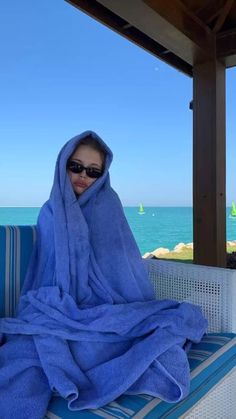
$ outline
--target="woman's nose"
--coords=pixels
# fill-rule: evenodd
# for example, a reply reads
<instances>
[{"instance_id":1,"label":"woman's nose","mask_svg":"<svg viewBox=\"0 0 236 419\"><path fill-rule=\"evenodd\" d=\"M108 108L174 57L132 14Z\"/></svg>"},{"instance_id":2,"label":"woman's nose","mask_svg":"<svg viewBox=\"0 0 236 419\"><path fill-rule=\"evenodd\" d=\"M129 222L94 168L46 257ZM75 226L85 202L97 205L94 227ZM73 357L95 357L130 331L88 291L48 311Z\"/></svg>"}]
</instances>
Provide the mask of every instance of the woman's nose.
<instances>
[{"instance_id":1,"label":"woman's nose","mask_svg":"<svg viewBox=\"0 0 236 419\"><path fill-rule=\"evenodd\" d=\"M87 175L86 171L84 168L81 173L80 171L80 176L82 177L86 177Z\"/></svg>"}]
</instances>

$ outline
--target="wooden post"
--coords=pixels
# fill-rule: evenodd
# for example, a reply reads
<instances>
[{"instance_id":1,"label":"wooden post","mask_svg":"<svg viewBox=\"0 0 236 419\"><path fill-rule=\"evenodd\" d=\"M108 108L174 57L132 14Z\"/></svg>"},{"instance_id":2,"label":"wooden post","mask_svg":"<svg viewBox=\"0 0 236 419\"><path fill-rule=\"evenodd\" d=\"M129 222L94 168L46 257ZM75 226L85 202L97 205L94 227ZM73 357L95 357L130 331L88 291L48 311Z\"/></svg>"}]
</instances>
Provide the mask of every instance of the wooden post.
<instances>
[{"instance_id":1,"label":"wooden post","mask_svg":"<svg viewBox=\"0 0 236 419\"><path fill-rule=\"evenodd\" d=\"M225 151L225 66L216 60L209 60L211 61L194 65L193 70L193 223L194 259L195 263L205 265L226 267L226 174Z\"/></svg>"}]
</instances>

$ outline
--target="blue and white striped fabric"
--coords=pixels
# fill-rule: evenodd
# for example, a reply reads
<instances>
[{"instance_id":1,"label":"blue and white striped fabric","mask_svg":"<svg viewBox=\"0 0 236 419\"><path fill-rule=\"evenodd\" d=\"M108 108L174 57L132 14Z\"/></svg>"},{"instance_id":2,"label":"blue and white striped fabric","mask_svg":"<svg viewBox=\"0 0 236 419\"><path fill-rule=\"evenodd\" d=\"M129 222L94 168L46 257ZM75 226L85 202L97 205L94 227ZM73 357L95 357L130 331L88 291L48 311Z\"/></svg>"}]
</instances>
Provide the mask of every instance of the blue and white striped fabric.
<instances>
[{"instance_id":1,"label":"blue and white striped fabric","mask_svg":"<svg viewBox=\"0 0 236 419\"><path fill-rule=\"evenodd\" d=\"M26 272L36 235L36 226L0 226L0 317L8 317L14 315L16 305L19 299L20 291Z\"/></svg>"},{"instance_id":2,"label":"blue and white striped fabric","mask_svg":"<svg viewBox=\"0 0 236 419\"><path fill-rule=\"evenodd\" d=\"M130 418L137 419L156 419L162 418L175 419L187 414L206 394L215 385L236 365L236 336L232 334L223 333L225 334L210 334L205 336L199 344L193 345L188 357L190 362L191 372L191 388L190 393L187 398L176 404L167 403L151 396L146 395L122 396L108 405L95 410L76 412L69 411L66 402L61 398L54 398L49 406L49 410L45 419L97 419L101 418L112 419L126 419Z\"/></svg>"}]
</instances>

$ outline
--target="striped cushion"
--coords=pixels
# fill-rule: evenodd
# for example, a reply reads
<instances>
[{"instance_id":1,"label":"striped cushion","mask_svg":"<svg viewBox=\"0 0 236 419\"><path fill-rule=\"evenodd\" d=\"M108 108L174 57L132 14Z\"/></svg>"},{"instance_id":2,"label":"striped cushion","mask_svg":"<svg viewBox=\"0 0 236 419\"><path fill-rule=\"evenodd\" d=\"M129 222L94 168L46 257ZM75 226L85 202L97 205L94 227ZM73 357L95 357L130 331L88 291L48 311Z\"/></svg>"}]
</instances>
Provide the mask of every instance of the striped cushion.
<instances>
[{"instance_id":1,"label":"striped cushion","mask_svg":"<svg viewBox=\"0 0 236 419\"><path fill-rule=\"evenodd\" d=\"M20 291L25 275L36 236L36 230L35 226L0 226L0 317L7 316L13 316L14 314L16 304L19 298Z\"/></svg>"},{"instance_id":2,"label":"striped cushion","mask_svg":"<svg viewBox=\"0 0 236 419\"><path fill-rule=\"evenodd\" d=\"M175 404L166 403L157 398L148 395L130 396L122 396L105 407L94 410L90 410L78 412L68 410L66 401L58 397L53 398L49 407L46 418L55 419L60 418L64 419L103 418L111 419L118 418L133 418L138 419L147 418L151 419L164 418L174 419L182 417L213 417L232 417L227 412L227 405L224 406L224 398L222 403L223 415L218 410L218 415L209 416L206 411L203 416L188 416L188 412L204 398L206 394L230 372L236 365L236 335L224 333L225 334L210 334L205 336L202 340L200 344L193 345L189 353L189 359L191 371L191 387L189 396L184 400ZM235 374L234 385L236 389L236 376Z\"/></svg>"}]
</instances>

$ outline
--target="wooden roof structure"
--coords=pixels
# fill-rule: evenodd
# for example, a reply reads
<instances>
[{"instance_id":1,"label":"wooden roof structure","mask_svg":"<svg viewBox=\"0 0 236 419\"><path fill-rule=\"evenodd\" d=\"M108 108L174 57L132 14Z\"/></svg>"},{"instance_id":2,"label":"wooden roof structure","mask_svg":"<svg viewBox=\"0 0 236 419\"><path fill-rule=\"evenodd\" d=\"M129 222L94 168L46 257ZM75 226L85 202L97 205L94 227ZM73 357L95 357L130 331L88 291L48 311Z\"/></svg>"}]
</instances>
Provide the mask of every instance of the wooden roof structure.
<instances>
[{"instance_id":1,"label":"wooden roof structure","mask_svg":"<svg viewBox=\"0 0 236 419\"><path fill-rule=\"evenodd\" d=\"M213 266L226 266L226 186L225 137L225 69L236 65L236 0L82 0L66 0L74 6L107 26L185 74L193 78L193 213L194 262L201 264Z\"/></svg>"}]
</instances>

